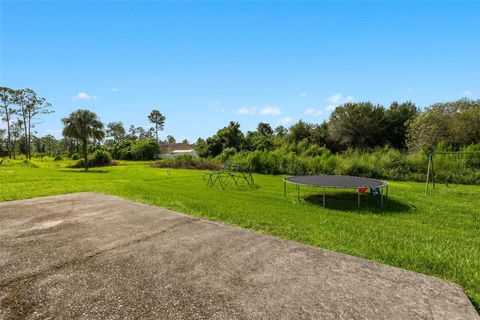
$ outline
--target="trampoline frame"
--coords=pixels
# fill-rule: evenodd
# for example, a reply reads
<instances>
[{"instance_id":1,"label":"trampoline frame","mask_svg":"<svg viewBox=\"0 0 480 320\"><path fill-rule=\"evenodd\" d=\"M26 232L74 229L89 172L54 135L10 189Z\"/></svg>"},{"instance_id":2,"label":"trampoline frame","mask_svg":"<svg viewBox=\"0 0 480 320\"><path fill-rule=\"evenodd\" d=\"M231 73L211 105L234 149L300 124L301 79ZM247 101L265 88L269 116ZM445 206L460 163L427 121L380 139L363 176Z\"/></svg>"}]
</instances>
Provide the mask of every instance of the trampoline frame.
<instances>
[{"instance_id":1,"label":"trampoline frame","mask_svg":"<svg viewBox=\"0 0 480 320\"><path fill-rule=\"evenodd\" d=\"M287 177L283 178L284 188L284 197L287 198L287 183L291 184L296 185L297 195L297 199L300 199L300 186L306 186L316 188L323 188L323 207L327 206L326 205L326 189L355 189L357 192L357 207L360 208L360 198L361 192L359 192L360 189L365 188L371 189L372 188L378 188L380 192L381 206L384 207L384 198L386 199L388 197L389 185L388 183L383 181L371 178L367 178L355 176L335 175L327 175L333 177L352 177L356 179L364 179L375 180L382 183L380 186L371 187L367 186L356 186L352 187L346 186L334 186L320 185L300 183L290 181L289 179L296 176ZM310 175L305 177L311 177ZM385 190L385 195L383 194Z\"/></svg>"}]
</instances>

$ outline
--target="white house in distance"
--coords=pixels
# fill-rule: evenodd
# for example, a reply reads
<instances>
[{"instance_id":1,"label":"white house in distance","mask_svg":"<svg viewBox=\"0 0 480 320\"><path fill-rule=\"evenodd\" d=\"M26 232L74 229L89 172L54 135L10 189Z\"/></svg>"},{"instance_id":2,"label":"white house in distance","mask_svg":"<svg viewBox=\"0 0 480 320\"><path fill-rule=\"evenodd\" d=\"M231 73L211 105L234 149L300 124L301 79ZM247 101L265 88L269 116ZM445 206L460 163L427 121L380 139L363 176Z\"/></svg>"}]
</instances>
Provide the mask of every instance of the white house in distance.
<instances>
[{"instance_id":1,"label":"white house in distance","mask_svg":"<svg viewBox=\"0 0 480 320\"><path fill-rule=\"evenodd\" d=\"M157 158L172 158L181 155L190 155L195 157L198 155L197 154L193 146L187 143L160 143L159 145L160 149L160 153Z\"/></svg>"}]
</instances>

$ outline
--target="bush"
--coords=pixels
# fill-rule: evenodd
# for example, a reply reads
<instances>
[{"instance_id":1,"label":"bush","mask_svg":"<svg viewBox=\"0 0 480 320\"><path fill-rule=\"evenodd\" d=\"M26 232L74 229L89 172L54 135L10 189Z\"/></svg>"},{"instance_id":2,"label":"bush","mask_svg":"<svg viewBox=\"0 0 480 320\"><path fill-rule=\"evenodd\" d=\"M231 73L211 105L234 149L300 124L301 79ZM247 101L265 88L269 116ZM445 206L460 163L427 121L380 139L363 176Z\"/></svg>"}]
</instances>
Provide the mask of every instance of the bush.
<instances>
[{"instance_id":1,"label":"bush","mask_svg":"<svg viewBox=\"0 0 480 320\"><path fill-rule=\"evenodd\" d=\"M30 160L26 159L25 159L22 162L21 160L20 166L35 168L38 168L38 165L34 163Z\"/></svg>"},{"instance_id":2,"label":"bush","mask_svg":"<svg viewBox=\"0 0 480 320\"><path fill-rule=\"evenodd\" d=\"M79 154L78 153L74 153L71 158L73 160L79 160L80 158Z\"/></svg>"},{"instance_id":3,"label":"bush","mask_svg":"<svg viewBox=\"0 0 480 320\"><path fill-rule=\"evenodd\" d=\"M178 156L174 158L168 158L156 161L150 166L158 168L192 169L207 170L214 170L220 167L219 164L207 159L200 158L189 155L181 155L183 156Z\"/></svg>"},{"instance_id":4,"label":"bush","mask_svg":"<svg viewBox=\"0 0 480 320\"><path fill-rule=\"evenodd\" d=\"M108 149L111 153L114 159L129 160L154 160L159 152L159 146L156 141L150 140L141 139L135 141L127 140L123 142L116 143Z\"/></svg>"},{"instance_id":5,"label":"bush","mask_svg":"<svg viewBox=\"0 0 480 320\"><path fill-rule=\"evenodd\" d=\"M115 165L118 164L112 160L111 156L107 151L99 149L94 152L94 153L89 155L88 158L88 167L99 167ZM80 159L77 163L72 166L72 167L77 168L83 168L84 166L84 159Z\"/></svg>"},{"instance_id":6,"label":"bush","mask_svg":"<svg viewBox=\"0 0 480 320\"><path fill-rule=\"evenodd\" d=\"M310 147L301 156L294 152L280 149L266 152L257 151L249 152L238 152L230 156L222 154L212 160L217 163L232 162L241 164L253 172L265 174L284 174L295 175L328 174L362 176L376 178L396 180L425 181L428 158L423 150L413 153L405 153L390 147L378 148L371 151L348 150L339 154L333 154L327 149L320 147ZM480 183L480 157L476 155L458 157L435 158L435 175L438 181L451 181L455 183L473 184ZM462 151L473 151L480 150L480 144L466 147ZM440 149L448 149L439 144Z\"/></svg>"},{"instance_id":7,"label":"bush","mask_svg":"<svg viewBox=\"0 0 480 320\"><path fill-rule=\"evenodd\" d=\"M93 167L106 166L108 166L112 164L112 158L110 154L107 151L103 150L96 150L89 158L89 165Z\"/></svg>"},{"instance_id":8,"label":"bush","mask_svg":"<svg viewBox=\"0 0 480 320\"><path fill-rule=\"evenodd\" d=\"M54 157L53 161L62 161L63 159L64 158L59 155L58 155Z\"/></svg>"}]
</instances>

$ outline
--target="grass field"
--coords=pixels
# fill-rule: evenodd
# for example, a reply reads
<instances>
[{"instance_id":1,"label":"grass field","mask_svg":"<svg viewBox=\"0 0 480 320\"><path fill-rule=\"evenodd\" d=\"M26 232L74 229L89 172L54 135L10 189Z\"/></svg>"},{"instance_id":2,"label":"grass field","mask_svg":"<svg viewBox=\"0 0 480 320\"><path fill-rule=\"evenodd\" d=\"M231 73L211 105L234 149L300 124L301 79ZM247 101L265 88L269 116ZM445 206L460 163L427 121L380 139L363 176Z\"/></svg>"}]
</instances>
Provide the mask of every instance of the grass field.
<instances>
[{"instance_id":1,"label":"grass field","mask_svg":"<svg viewBox=\"0 0 480 320\"><path fill-rule=\"evenodd\" d=\"M189 214L215 220L315 246L366 258L387 264L453 281L462 286L479 311L480 304L480 186L458 186L450 188L441 185L427 197L423 193L423 183L391 182L390 196L384 209L379 208L378 201L373 201L365 194L362 210L356 210L356 197L354 193L337 193L327 199L328 208L322 208L311 189L301 190L305 200L297 201L292 188L286 200L283 195L282 176L254 175L257 188L247 191L210 189L201 178L202 171L154 169L146 163L122 162L120 166L95 169L85 173L81 170L65 168L66 162L34 161L33 165L19 161L15 163L7 161L0 168L0 201L5 201L83 191L92 191L119 196L148 204L157 205Z\"/></svg>"}]
</instances>

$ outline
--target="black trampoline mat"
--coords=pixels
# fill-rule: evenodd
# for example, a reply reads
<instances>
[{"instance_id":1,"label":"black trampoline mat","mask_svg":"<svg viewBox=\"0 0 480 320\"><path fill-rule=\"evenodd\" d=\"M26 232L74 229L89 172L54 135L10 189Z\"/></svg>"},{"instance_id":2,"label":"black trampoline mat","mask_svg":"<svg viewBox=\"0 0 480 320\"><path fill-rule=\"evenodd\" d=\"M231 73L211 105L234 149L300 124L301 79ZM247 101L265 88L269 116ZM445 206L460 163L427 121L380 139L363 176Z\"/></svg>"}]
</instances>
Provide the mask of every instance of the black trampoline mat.
<instances>
[{"instance_id":1,"label":"black trampoline mat","mask_svg":"<svg viewBox=\"0 0 480 320\"><path fill-rule=\"evenodd\" d=\"M285 181L297 184L313 186L333 188L361 188L366 187L370 188L375 187L384 187L388 184L376 179L360 177L352 176L330 175L319 175L317 176L296 176L290 177L285 179Z\"/></svg>"}]
</instances>

